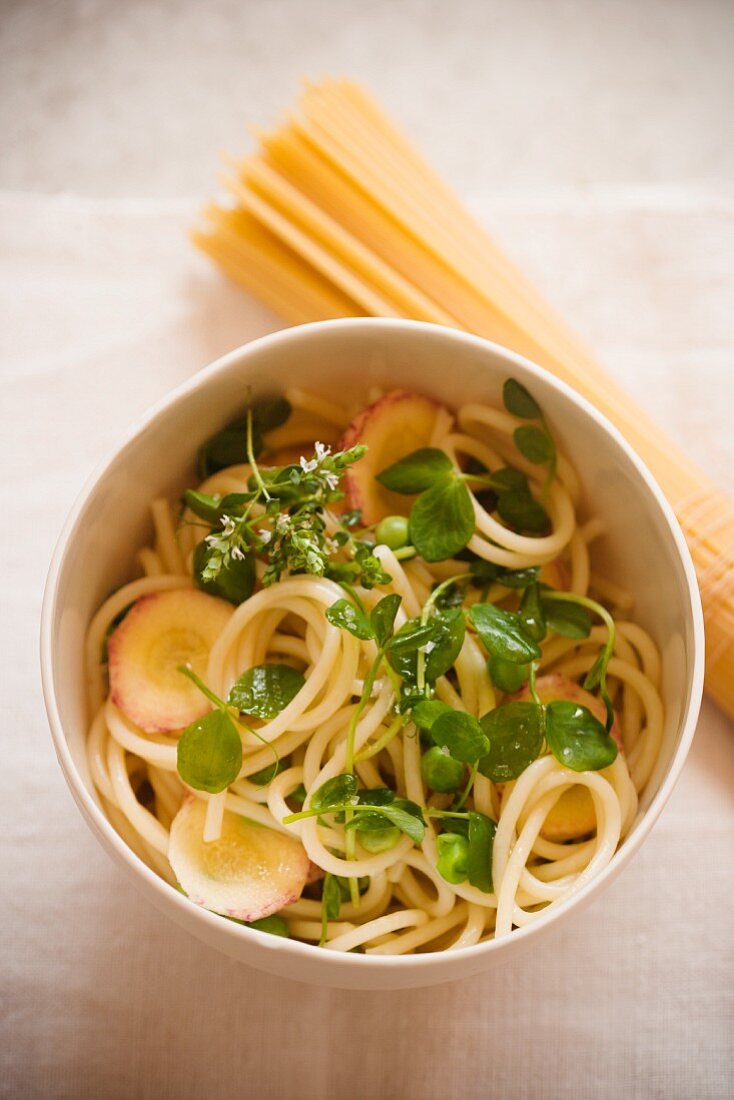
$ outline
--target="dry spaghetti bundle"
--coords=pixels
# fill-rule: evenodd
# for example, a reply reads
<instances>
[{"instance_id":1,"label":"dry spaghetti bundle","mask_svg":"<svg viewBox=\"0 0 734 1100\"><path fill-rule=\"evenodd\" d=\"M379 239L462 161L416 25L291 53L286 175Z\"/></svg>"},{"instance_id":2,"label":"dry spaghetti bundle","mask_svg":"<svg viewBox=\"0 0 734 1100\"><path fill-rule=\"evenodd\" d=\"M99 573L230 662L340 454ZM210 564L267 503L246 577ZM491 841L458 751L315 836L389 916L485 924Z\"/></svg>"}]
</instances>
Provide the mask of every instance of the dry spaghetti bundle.
<instances>
[{"instance_id":1,"label":"dry spaghetti bundle","mask_svg":"<svg viewBox=\"0 0 734 1100\"><path fill-rule=\"evenodd\" d=\"M367 315L413 318L448 325L484 336L536 361L577 389L613 421L653 471L673 507L685 533L697 571L707 627L707 688L728 713L734 714L734 513L731 502L620 389L530 284L509 261L364 90L350 82L328 80L304 90L299 112L273 134L259 134L259 151L231 164L225 182L234 200L230 206L211 204L205 211L206 226L193 239L228 274L292 324L335 317Z\"/></svg>"}]
</instances>

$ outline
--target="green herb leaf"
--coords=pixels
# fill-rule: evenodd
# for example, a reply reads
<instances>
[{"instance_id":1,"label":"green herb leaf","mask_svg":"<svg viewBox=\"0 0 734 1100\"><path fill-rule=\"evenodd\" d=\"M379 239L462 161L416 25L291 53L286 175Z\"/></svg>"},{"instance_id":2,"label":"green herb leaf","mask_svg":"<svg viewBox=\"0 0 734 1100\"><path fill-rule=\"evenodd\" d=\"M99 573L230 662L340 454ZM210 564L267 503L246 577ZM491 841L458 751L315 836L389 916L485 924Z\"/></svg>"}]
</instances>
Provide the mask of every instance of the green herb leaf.
<instances>
[{"instance_id":1,"label":"green herb leaf","mask_svg":"<svg viewBox=\"0 0 734 1100\"><path fill-rule=\"evenodd\" d=\"M616 758L618 751L616 743L601 724L588 709L568 700L554 700L546 705L546 737L552 753L562 765L575 771L600 770L611 765Z\"/></svg>"},{"instance_id":2,"label":"green herb leaf","mask_svg":"<svg viewBox=\"0 0 734 1100\"><path fill-rule=\"evenodd\" d=\"M586 638L590 635L592 624L591 617L587 609L577 604L567 601L553 600L552 593L541 589L541 597L546 623L549 629L565 637L578 640Z\"/></svg>"},{"instance_id":3,"label":"green herb leaf","mask_svg":"<svg viewBox=\"0 0 734 1100\"><path fill-rule=\"evenodd\" d=\"M287 922L281 917L277 915L273 915L250 922L246 922L247 927L266 933L283 937L289 938L290 934Z\"/></svg>"},{"instance_id":4,"label":"green herb leaf","mask_svg":"<svg viewBox=\"0 0 734 1100\"><path fill-rule=\"evenodd\" d=\"M489 752L489 742L478 720L467 713L459 711L452 711L438 716L431 728L431 736L436 745L446 747L453 758L467 764L473 764Z\"/></svg>"},{"instance_id":5,"label":"green herb leaf","mask_svg":"<svg viewBox=\"0 0 734 1100\"><path fill-rule=\"evenodd\" d=\"M390 804L395 801L395 793L389 788L383 786L378 788L373 788L363 789L358 792L359 803L362 805L381 806Z\"/></svg>"},{"instance_id":6,"label":"green herb leaf","mask_svg":"<svg viewBox=\"0 0 734 1100\"><path fill-rule=\"evenodd\" d=\"M529 482L526 474L519 470L513 467L506 467L495 471L491 476L492 483L498 492L529 492Z\"/></svg>"},{"instance_id":7,"label":"green herb leaf","mask_svg":"<svg viewBox=\"0 0 734 1100\"><path fill-rule=\"evenodd\" d=\"M411 718L418 728L423 730L430 731L436 720L443 714L453 713L453 709L447 704L438 700L427 700L423 699L414 706L411 711Z\"/></svg>"},{"instance_id":8,"label":"green herb leaf","mask_svg":"<svg viewBox=\"0 0 734 1100\"><path fill-rule=\"evenodd\" d=\"M282 771L284 766L283 761L279 760L246 777L249 782L257 786L266 786Z\"/></svg>"},{"instance_id":9,"label":"green herb leaf","mask_svg":"<svg viewBox=\"0 0 734 1100\"><path fill-rule=\"evenodd\" d=\"M184 493L184 503L195 515L211 525L217 524L221 518L220 499L191 489L186 489Z\"/></svg>"},{"instance_id":10,"label":"green herb leaf","mask_svg":"<svg viewBox=\"0 0 734 1100\"><path fill-rule=\"evenodd\" d=\"M550 464L555 456L555 447L552 439L545 429L534 425L524 425L514 430L513 439L519 451L533 464L542 465Z\"/></svg>"},{"instance_id":11,"label":"green herb leaf","mask_svg":"<svg viewBox=\"0 0 734 1100\"><path fill-rule=\"evenodd\" d=\"M390 654L405 654L414 653L432 639L434 634L434 622L422 623L420 617L408 619L393 636L387 648Z\"/></svg>"},{"instance_id":12,"label":"green herb leaf","mask_svg":"<svg viewBox=\"0 0 734 1100\"><path fill-rule=\"evenodd\" d=\"M240 736L229 714L221 709L216 709L187 727L179 740L177 748L177 769L182 781L192 788L214 794L224 790L237 778L242 765L242 744Z\"/></svg>"},{"instance_id":13,"label":"green herb leaf","mask_svg":"<svg viewBox=\"0 0 734 1100\"><path fill-rule=\"evenodd\" d=\"M373 635L381 649L385 647L393 633L395 618L403 597L396 594L389 594L381 599L373 609L370 615L370 624Z\"/></svg>"},{"instance_id":14,"label":"green herb leaf","mask_svg":"<svg viewBox=\"0 0 734 1100\"><path fill-rule=\"evenodd\" d=\"M468 612L481 640L490 654L520 664L526 664L533 660L539 659L541 655L540 649L517 614L500 609L489 603L477 603Z\"/></svg>"},{"instance_id":15,"label":"green herb leaf","mask_svg":"<svg viewBox=\"0 0 734 1100\"><path fill-rule=\"evenodd\" d=\"M521 533L541 535L546 533L550 527L550 519L543 506L532 497L529 490L503 493L498 496L497 511L502 520L516 532Z\"/></svg>"},{"instance_id":16,"label":"green herb leaf","mask_svg":"<svg viewBox=\"0 0 734 1100\"><path fill-rule=\"evenodd\" d=\"M489 752L479 761L479 771L495 782L505 782L516 778L539 756L544 736L543 708L532 702L514 701L495 708L480 719L481 728L489 740Z\"/></svg>"},{"instance_id":17,"label":"green herb leaf","mask_svg":"<svg viewBox=\"0 0 734 1100\"><path fill-rule=\"evenodd\" d=\"M349 600L342 598L326 609L325 613L327 620L335 626L348 632L359 639L368 640L374 637L373 630L366 615L362 610Z\"/></svg>"},{"instance_id":18,"label":"green herb leaf","mask_svg":"<svg viewBox=\"0 0 734 1100\"><path fill-rule=\"evenodd\" d=\"M519 616L531 637L538 643L546 637L546 622L538 584L534 583L525 589L519 609Z\"/></svg>"},{"instance_id":19,"label":"green herb leaf","mask_svg":"<svg viewBox=\"0 0 734 1100\"><path fill-rule=\"evenodd\" d=\"M492 681L499 690L506 693L512 693L519 690L528 679L528 670L527 666L508 661L495 656L490 656L488 664L488 668Z\"/></svg>"},{"instance_id":20,"label":"green herb leaf","mask_svg":"<svg viewBox=\"0 0 734 1100\"><path fill-rule=\"evenodd\" d=\"M359 787L357 776L351 773L345 773L336 776L326 782L313 793L310 802L310 811L327 811L335 807L341 808L346 804L351 803L357 795Z\"/></svg>"},{"instance_id":21,"label":"green herb leaf","mask_svg":"<svg viewBox=\"0 0 734 1100\"><path fill-rule=\"evenodd\" d=\"M431 621L433 634L426 648L425 675L427 682L433 683L453 666L462 648L466 629L465 620L461 609L455 608L436 614Z\"/></svg>"},{"instance_id":22,"label":"green herb leaf","mask_svg":"<svg viewBox=\"0 0 734 1100\"><path fill-rule=\"evenodd\" d=\"M525 387L513 378L509 378L504 382L502 394L504 405L508 412L520 418L527 419L542 419L542 412L538 404Z\"/></svg>"},{"instance_id":23,"label":"green herb leaf","mask_svg":"<svg viewBox=\"0 0 734 1100\"><path fill-rule=\"evenodd\" d=\"M230 691L228 702L244 714L256 716L268 720L276 717L290 703L305 684L305 680L302 674L286 664L266 663L249 669L239 678Z\"/></svg>"},{"instance_id":24,"label":"green herb leaf","mask_svg":"<svg viewBox=\"0 0 734 1100\"><path fill-rule=\"evenodd\" d=\"M468 850L466 864L467 878L472 885L486 893L491 893L493 888L492 875L492 855L494 838L496 831L496 823L483 814L470 810L469 815L468 842Z\"/></svg>"},{"instance_id":25,"label":"green herb leaf","mask_svg":"<svg viewBox=\"0 0 734 1100\"><path fill-rule=\"evenodd\" d=\"M421 844L425 834L425 826L420 808L410 801L401 799L389 804L373 808L356 814L351 821L345 824L345 829L359 828L361 819L366 815L378 815L407 835L417 844Z\"/></svg>"},{"instance_id":26,"label":"green herb leaf","mask_svg":"<svg viewBox=\"0 0 734 1100\"><path fill-rule=\"evenodd\" d=\"M410 540L420 555L428 562L441 561L452 557L466 546L474 534L475 526L474 508L471 495L465 483L457 477L447 476L418 497L411 510L410 517Z\"/></svg>"},{"instance_id":27,"label":"green herb leaf","mask_svg":"<svg viewBox=\"0 0 734 1100\"><path fill-rule=\"evenodd\" d=\"M524 589L533 584L537 581L540 571L540 567L535 566L517 570L509 570L499 569L495 577L495 582L505 587L515 589Z\"/></svg>"},{"instance_id":28,"label":"green herb leaf","mask_svg":"<svg viewBox=\"0 0 734 1100\"><path fill-rule=\"evenodd\" d=\"M377 480L388 489L401 494L410 495L420 493L428 489L438 480L453 470L452 462L444 452L435 448L423 448L413 452L377 474Z\"/></svg>"},{"instance_id":29,"label":"green herb leaf","mask_svg":"<svg viewBox=\"0 0 734 1100\"><path fill-rule=\"evenodd\" d=\"M256 568L254 555L247 553L242 557L231 557L219 567L214 579L205 579L205 572L213 555L217 556L218 552L203 539L195 548L193 562L193 571L197 586L208 593L225 599L234 604L239 604L251 597L256 581Z\"/></svg>"}]
</instances>

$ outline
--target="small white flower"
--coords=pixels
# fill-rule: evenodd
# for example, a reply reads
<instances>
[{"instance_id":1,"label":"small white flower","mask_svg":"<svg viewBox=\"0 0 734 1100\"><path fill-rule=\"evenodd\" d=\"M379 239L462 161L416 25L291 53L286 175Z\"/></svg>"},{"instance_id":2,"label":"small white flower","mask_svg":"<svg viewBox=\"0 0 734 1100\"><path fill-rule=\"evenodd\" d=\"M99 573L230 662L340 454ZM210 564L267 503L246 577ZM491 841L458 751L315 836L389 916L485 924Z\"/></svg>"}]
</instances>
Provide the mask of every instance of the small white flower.
<instances>
[{"instance_id":1,"label":"small white flower","mask_svg":"<svg viewBox=\"0 0 734 1100\"><path fill-rule=\"evenodd\" d=\"M225 514L222 518L222 523L223 529L222 534L226 537L230 536L234 533L235 527L235 520Z\"/></svg>"},{"instance_id":2,"label":"small white flower","mask_svg":"<svg viewBox=\"0 0 734 1100\"><path fill-rule=\"evenodd\" d=\"M246 557L241 547L237 546L234 546L231 551L231 555L233 559L242 560Z\"/></svg>"},{"instance_id":3,"label":"small white flower","mask_svg":"<svg viewBox=\"0 0 734 1100\"><path fill-rule=\"evenodd\" d=\"M332 472L325 472L323 476L326 483L329 489L333 490L337 488L339 483L339 479L338 475Z\"/></svg>"},{"instance_id":4,"label":"small white flower","mask_svg":"<svg viewBox=\"0 0 734 1100\"><path fill-rule=\"evenodd\" d=\"M332 539L327 537L324 541L324 549L328 555L334 554L339 548L338 544Z\"/></svg>"},{"instance_id":5,"label":"small white flower","mask_svg":"<svg viewBox=\"0 0 734 1100\"><path fill-rule=\"evenodd\" d=\"M266 545L271 541L272 537L272 532L266 529L259 529L258 534L264 546Z\"/></svg>"},{"instance_id":6,"label":"small white flower","mask_svg":"<svg viewBox=\"0 0 734 1100\"><path fill-rule=\"evenodd\" d=\"M331 452L331 448L318 441L315 444L315 448L316 458L318 462L322 462Z\"/></svg>"},{"instance_id":7,"label":"small white flower","mask_svg":"<svg viewBox=\"0 0 734 1100\"><path fill-rule=\"evenodd\" d=\"M318 464L316 459L307 460L304 456L301 456L299 460L301 468L305 473L309 473L315 470Z\"/></svg>"}]
</instances>

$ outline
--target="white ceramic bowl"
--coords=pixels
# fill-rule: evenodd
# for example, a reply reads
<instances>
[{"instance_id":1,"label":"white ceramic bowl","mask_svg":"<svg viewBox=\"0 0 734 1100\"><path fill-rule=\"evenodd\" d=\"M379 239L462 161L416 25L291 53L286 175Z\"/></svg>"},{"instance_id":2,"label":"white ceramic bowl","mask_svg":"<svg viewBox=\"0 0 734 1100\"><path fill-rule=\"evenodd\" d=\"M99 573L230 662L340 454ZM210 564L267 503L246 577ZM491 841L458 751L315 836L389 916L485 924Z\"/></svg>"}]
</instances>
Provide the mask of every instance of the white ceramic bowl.
<instances>
[{"instance_id":1,"label":"white ceramic bowl","mask_svg":"<svg viewBox=\"0 0 734 1100\"><path fill-rule=\"evenodd\" d=\"M395 320L356 319L320 323L289 329L258 340L223 357L162 401L131 431L111 459L90 481L71 513L54 554L43 605L41 651L44 696L57 755L73 795L91 830L133 882L161 911L208 944L255 968L306 982L348 988L392 989L425 985L466 977L531 946L537 938L597 896L627 863L651 830L681 771L693 735L702 691L704 642L700 602L692 564L679 526L652 476L614 428L571 389L528 361L484 340L434 325ZM655 638L663 653L666 723L661 758L642 801L642 815L606 869L570 900L507 938L446 953L382 958L329 952L299 942L250 931L197 907L151 872L121 840L102 813L87 771L84 748L87 725L82 640L93 613L113 587L129 579L134 550L150 539L149 501L155 496L175 494L192 480L195 448L243 406L247 385L258 395L277 392L294 382L334 398L363 396L371 383L422 390L451 405L478 400L499 404L502 381L510 375L527 385L539 401L583 481L585 495L610 531L595 549L609 575L636 595L636 616Z\"/></svg>"}]
</instances>

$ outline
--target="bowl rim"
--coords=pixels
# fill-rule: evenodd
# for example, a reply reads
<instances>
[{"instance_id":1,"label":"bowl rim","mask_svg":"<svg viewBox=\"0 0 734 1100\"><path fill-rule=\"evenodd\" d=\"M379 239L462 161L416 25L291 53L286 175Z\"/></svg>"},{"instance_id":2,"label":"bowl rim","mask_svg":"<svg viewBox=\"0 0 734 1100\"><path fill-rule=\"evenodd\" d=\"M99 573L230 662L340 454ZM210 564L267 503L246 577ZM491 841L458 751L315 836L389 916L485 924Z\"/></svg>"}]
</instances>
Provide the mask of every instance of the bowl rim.
<instances>
[{"instance_id":1,"label":"bowl rim","mask_svg":"<svg viewBox=\"0 0 734 1100\"><path fill-rule=\"evenodd\" d=\"M285 328L260 336L222 355L162 397L127 427L86 479L69 512L55 546L46 579L40 622L40 655L42 690L53 743L62 771L76 803L97 839L134 877L144 878L157 896L157 908L176 911L181 923L199 925L203 938L211 944L212 938L240 940L243 935L256 947L346 970L438 969L447 963L446 952L385 956L326 951L294 939L266 935L223 919L218 915L189 902L138 858L116 831L84 784L66 739L56 697L52 637L58 611L59 583L72 541L88 500L106 473L121 461L142 433L189 395L207 386L216 375L225 374L265 348L294 344L339 329L352 329L356 337L365 330L423 333L428 339L444 339L492 355L550 386L574 404L622 449L659 509L684 572L694 642L687 703L680 719L680 740L664 779L633 832L603 870L570 897L525 926L513 929L510 935L450 951L452 961L492 955L537 936L584 903L618 874L643 844L677 783L694 735L703 692L704 668L704 628L702 607L693 563L681 528L670 505L649 469L615 426L583 396L565 382L527 358L482 337L433 323L390 318L358 317L320 321Z\"/></svg>"}]
</instances>

